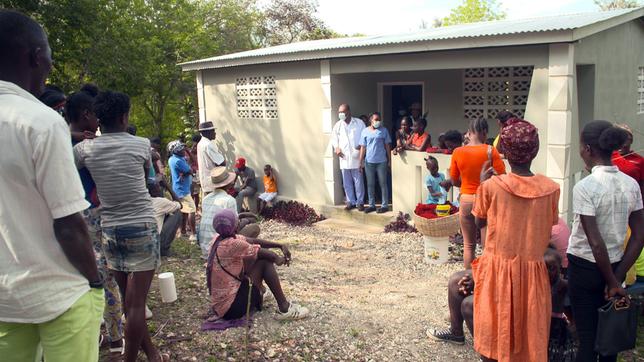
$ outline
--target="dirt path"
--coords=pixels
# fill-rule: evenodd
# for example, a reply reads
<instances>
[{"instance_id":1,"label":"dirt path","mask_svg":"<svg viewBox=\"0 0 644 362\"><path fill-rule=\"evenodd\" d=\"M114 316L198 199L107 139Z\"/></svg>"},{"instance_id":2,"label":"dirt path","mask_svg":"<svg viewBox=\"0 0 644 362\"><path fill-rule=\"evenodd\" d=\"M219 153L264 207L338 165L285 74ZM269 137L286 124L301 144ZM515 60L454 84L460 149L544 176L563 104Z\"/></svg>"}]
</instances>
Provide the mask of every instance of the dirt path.
<instances>
[{"instance_id":1,"label":"dirt path","mask_svg":"<svg viewBox=\"0 0 644 362\"><path fill-rule=\"evenodd\" d=\"M311 317L302 321L282 323L273 319L276 307L274 300L267 301L265 310L255 315L250 344L249 360L296 361L476 361L469 336L466 346L456 346L429 340L424 333L429 326L447 326L446 283L449 275L460 268L458 264L428 266L422 262L422 239L418 236L394 234L363 235L336 230L312 228L294 228L271 222L263 223L262 238L288 243L294 257L293 265L279 269L286 295L311 309ZM182 240L174 248L176 256L164 262L161 270L175 272L180 299L172 304L162 304L155 280L149 304L155 315L149 323L151 331L158 333L154 342L173 354L173 361L244 361L244 329L239 328L220 332L200 332L199 327L208 304L203 264L197 247Z\"/></svg>"}]
</instances>

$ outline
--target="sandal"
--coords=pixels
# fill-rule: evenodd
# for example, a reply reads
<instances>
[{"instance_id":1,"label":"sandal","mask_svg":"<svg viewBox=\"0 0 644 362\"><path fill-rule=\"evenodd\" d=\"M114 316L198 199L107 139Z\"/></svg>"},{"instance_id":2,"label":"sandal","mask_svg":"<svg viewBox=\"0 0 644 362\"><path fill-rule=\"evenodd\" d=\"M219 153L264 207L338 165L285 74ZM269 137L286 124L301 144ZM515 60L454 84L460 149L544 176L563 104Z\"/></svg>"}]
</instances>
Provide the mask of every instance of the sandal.
<instances>
[{"instance_id":1,"label":"sandal","mask_svg":"<svg viewBox=\"0 0 644 362\"><path fill-rule=\"evenodd\" d=\"M161 361L164 362L170 362L170 353L168 352L166 353L160 353Z\"/></svg>"},{"instance_id":2,"label":"sandal","mask_svg":"<svg viewBox=\"0 0 644 362\"><path fill-rule=\"evenodd\" d=\"M278 310L275 318L278 320L296 320L304 318L309 314L309 310L307 308L291 302L287 312L283 313Z\"/></svg>"}]
</instances>

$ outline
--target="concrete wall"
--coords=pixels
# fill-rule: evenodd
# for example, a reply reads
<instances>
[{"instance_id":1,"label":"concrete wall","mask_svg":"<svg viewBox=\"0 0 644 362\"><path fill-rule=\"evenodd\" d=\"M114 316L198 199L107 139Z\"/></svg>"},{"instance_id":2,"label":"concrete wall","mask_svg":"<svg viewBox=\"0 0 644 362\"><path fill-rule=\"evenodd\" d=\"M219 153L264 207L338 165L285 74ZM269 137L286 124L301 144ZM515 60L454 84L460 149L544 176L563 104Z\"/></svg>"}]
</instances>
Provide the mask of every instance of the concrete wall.
<instances>
[{"instance_id":1,"label":"concrete wall","mask_svg":"<svg viewBox=\"0 0 644 362\"><path fill-rule=\"evenodd\" d=\"M214 122L217 132L217 145L231 167L236 157L244 156L260 178L264 164L270 163L277 172L280 196L297 199L312 204L330 204L332 200L326 191L323 157L328 141L328 137L322 137L322 109L329 106L323 93L320 80L320 61L313 61L278 65L266 65L202 71L205 112L205 119ZM241 120L237 116L235 81L238 76L272 75L276 77L277 99L279 111L279 119L269 120Z\"/></svg>"},{"instance_id":2,"label":"concrete wall","mask_svg":"<svg viewBox=\"0 0 644 362\"><path fill-rule=\"evenodd\" d=\"M607 120L613 122L629 124L635 132L633 150L641 150L644 146L644 138L642 134L644 130L644 114L637 115L637 77L638 67L644 66L644 22L633 21L580 40L575 46L575 64L595 64L594 118ZM578 151L578 137L573 137L575 150ZM587 121L582 119L581 123Z\"/></svg>"},{"instance_id":3,"label":"concrete wall","mask_svg":"<svg viewBox=\"0 0 644 362\"><path fill-rule=\"evenodd\" d=\"M340 104L346 102L350 103L354 115L367 114L378 110L378 83L409 82L423 82L425 96L423 101L424 111L428 113L428 130L432 135L433 141L437 139L438 134L449 129L457 129L465 131L468 123L463 119L462 94L462 70L453 70L368 73L332 75L332 101L333 109L337 109Z\"/></svg>"}]
</instances>

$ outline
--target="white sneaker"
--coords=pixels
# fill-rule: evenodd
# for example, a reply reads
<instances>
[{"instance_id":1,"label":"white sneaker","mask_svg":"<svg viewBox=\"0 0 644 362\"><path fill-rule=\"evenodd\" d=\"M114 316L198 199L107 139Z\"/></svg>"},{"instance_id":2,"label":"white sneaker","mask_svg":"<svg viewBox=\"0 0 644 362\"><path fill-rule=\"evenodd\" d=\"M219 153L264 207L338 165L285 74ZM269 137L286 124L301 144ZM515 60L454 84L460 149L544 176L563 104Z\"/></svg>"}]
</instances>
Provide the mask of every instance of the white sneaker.
<instances>
[{"instance_id":1,"label":"white sneaker","mask_svg":"<svg viewBox=\"0 0 644 362\"><path fill-rule=\"evenodd\" d=\"M275 318L278 320L296 320L305 318L309 314L309 310L307 308L291 302L289 308L287 312L283 313L278 310Z\"/></svg>"},{"instance_id":2,"label":"white sneaker","mask_svg":"<svg viewBox=\"0 0 644 362\"><path fill-rule=\"evenodd\" d=\"M148 307L146 304L145 309L145 319L147 320L152 318L153 317L153 313L152 312Z\"/></svg>"}]
</instances>

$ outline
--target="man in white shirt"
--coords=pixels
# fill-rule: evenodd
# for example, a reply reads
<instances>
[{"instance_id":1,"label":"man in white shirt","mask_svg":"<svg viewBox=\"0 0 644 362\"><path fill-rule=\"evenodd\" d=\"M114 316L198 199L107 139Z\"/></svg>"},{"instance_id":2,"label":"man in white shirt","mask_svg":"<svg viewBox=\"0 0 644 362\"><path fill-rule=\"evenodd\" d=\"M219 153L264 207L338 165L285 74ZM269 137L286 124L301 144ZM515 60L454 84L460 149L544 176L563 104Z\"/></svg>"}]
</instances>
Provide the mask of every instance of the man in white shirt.
<instances>
[{"instance_id":1,"label":"man in white shirt","mask_svg":"<svg viewBox=\"0 0 644 362\"><path fill-rule=\"evenodd\" d=\"M214 142L216 136L216 132L212 122L204 122L199 125L199 131L202 137L197 146L197 155L199 178L202 190L205 196L214 191L210 175L213 169L220 166L225 166L225 159L223 155L219 153Z\"/></svg>"},{"instance_id":2,"label":"man in white shirt","mask_svg":"<svg viewBox=\"0 0 644 362\"><path fill-rule=\"evenodd\" d=\"M170 256L170 247L176 236L177 231L180 227L182 222L182 213L178 211L182 208L182 204L177 200L170 200L164 197L159 184L155 182L148 182L148 188L150 195L158 230L160 243L160 252L161 256Z\"/></svg>"},{"instance_id":3,"label":"man in white shirt","mask_svg":"<svg viewBox=\"0 0 644 362\"><path fill-rule=\"evenodd\" d=\"M352 117L350 108L348 104L341 104L338 110L338 115L339 121L334 125L331 137L331 143L335 153L339 159L346 199L346 210L350 210L357 207L360 211L364 211L364 196L365 192L363 176L360 170L360 162L359 141L362 130L365 128L365 124L360 119Z\"/></svg>"},{"instance_id":4,"label":"man in white shirt","mask_svg":"<svg viewBox=\"0 0 644 362\"><path fill-rule=\"evenodd\" d=\"M92 245L85 222L80 212L89 207L73 158L69 128L63 119L57 112L41 103L35 96L41 94L52 65L51 52L45 32L36 22L21 13L0 9L0 151L3 156L0 161L0 256L0 358L15 361L35 361L38 343L42 346L45 360L55 361L97 361L100 324L104 307L103 284L97 269Z\"/></svg>"}]
</instances>

